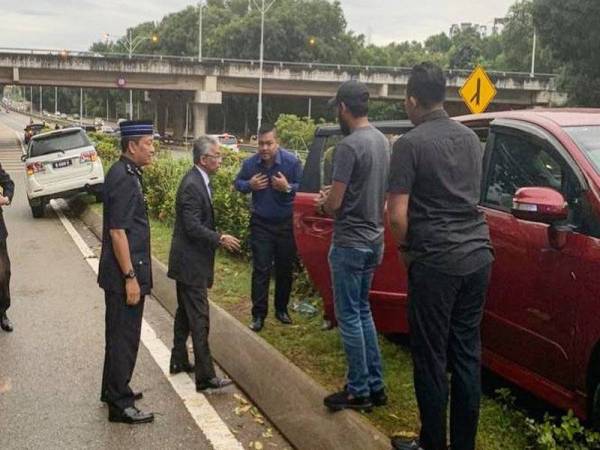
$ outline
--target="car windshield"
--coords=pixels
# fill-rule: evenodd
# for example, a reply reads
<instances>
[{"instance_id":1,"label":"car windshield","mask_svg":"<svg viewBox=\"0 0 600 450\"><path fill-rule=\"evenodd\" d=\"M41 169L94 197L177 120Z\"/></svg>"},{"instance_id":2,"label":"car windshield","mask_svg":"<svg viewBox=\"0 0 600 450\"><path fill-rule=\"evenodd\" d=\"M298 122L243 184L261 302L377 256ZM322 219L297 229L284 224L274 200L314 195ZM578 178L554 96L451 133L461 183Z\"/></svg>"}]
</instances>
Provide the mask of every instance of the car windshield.
<instances>
[{"instance_id":1,"label":"car windshield","mask_svg":"<svg viewBox=\"0 0 600 450\"><path fill-rule=\"evenodd\" d=\"M577 127L568 127L564 129L582 150L586 156L592 163L596 171L600 174L600 126L579 126Z\"/></svg>"},{"instance_id":2,"label":"car windshield","mask_svg":"<svg viewBox=\"0 0 600 450\"><path fill-rule=\"evenodd\" d=\"M237 144L237 140L235 137L231 136L220 136L219 139L220 144L225 145L233 145Z\"/></svg>"},{"instance_id":3,"label":"car windshield","mask_svg":"<svg viewBox=\"0 0 600 450\"><path fill-rule=\"evenodd\" d=\"M53 134L32 140L32 143L30 149L30 157L35 157L57 152L66 151L91 145L89 140L83 131L78 129L67 132L58 134Z\"/></svg>"}]
</instances>

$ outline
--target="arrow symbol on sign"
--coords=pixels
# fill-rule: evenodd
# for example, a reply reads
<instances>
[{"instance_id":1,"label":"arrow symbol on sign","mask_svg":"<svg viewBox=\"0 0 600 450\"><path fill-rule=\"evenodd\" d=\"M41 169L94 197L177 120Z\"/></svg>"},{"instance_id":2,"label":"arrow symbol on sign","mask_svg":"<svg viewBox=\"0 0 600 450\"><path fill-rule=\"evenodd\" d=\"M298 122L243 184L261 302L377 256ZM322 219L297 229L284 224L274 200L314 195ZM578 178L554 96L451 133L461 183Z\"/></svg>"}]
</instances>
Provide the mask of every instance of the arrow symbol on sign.
<instances>
[{"instance_id":1,"label":"arrow symbol on sign","mask_svg":"<svg viewBox=\"0 0 600 450\"><path fill-rule=\"evenodd\" d=\"M470 101L472 102L475 101L478 106L480 104L481 90L481 80L479 77L477 80L477 86L475 94L473 96Z\"/></svg>"}]
</instances>

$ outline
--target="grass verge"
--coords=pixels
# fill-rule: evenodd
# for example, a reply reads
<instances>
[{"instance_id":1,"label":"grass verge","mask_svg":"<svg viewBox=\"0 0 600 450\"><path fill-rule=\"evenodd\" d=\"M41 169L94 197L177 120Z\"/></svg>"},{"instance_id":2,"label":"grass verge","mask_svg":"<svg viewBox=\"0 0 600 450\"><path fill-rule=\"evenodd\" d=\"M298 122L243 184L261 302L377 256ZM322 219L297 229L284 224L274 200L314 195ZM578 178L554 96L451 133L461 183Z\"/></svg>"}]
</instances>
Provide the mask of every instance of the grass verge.
<instances>
[{"instance_id":1,"label":"grass verge","mask_svg":"<svg viewBox=\"0 0 600 450\"><path fill-rule=\"evenodd\" d=\"M337 329L326 331L321 330L321 316L308 317L291 311L295 323L291 326L283 326L270 315L261 336L304 371L329 390L339 389L344 384L345 358ZM389 405L366 415L371 422L386 434L393 435L415 436L419 426L417 408L412 379L412 365L409 351L406 345L391 342L381 336L380 343L384 361L385 379L390 399ZM216 259L215 284L209 295L212 301L218 304L243 323L249 323L251 302L249 296L251 265L247 262L219 252ZM477 448L483 450L528 449L526 425L521 416L496 400L487 396L483 398ZM171 227L157 221L152 221L152 249L154 256L166 264L171 240ZM292 298L292 302L300 299Z\"/></svg>"}]
</instances>

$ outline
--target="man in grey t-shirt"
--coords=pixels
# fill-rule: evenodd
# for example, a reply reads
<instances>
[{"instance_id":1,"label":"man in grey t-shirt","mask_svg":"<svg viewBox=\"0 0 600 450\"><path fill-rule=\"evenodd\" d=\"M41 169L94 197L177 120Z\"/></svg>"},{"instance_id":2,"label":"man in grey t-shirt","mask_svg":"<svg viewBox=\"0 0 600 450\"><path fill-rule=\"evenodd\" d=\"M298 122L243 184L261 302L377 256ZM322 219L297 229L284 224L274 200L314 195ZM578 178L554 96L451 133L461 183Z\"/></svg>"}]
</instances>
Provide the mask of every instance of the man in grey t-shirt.
<instances>
[{"instance_id":1,"label":"man in grey t-shirt","mask_svg":"<svg viewBox=\"0 0 600 450\"><path fill-rule=\"evenodd\" d=\"M334 412L346 408L367 410L387 403L383 379L381 359L375 328L371 313L368 296L375 268L380 264L383 255L384 209L390 154L389 142L385 136L370 124L367 117L369 93L365 85L356 81L349 81L341 85L331 103L337 105L339 121L343 133L346 137L337 145L333 162L332 186L322 192L317 204L317 212L335 217L333 240L329 255L329 262L332 278L336 318L340 329L348 366L347 383L344 389L325 398L324 404Z\"/></svg>"}]
</instances>

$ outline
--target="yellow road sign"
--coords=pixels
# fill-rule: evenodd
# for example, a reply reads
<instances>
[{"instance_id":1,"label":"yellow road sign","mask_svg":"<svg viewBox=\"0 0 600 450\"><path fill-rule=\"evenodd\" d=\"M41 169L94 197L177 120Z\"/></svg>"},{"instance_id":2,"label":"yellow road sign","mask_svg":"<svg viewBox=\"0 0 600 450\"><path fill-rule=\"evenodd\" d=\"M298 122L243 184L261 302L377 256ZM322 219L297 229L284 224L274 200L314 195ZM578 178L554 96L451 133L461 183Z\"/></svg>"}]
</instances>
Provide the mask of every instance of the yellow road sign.
<instances>
[{"instance_id":1,"label":"yellow road sign","mask_svg":"<svg viewBox=\"0 0 600 450\"><path fill-rule=\"evenodd\" d=\"M489 104L494 98L496 95L497 91L493 83L485 71L481 66L477 66L463 85L459 92L465 103L473 114L480 113L486 110Z\"/></svg>"}]
</instances>

